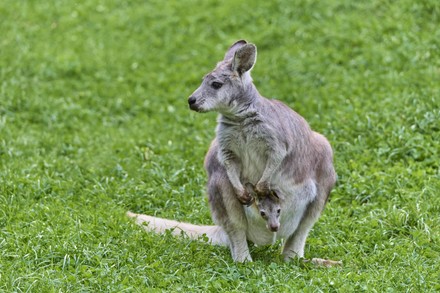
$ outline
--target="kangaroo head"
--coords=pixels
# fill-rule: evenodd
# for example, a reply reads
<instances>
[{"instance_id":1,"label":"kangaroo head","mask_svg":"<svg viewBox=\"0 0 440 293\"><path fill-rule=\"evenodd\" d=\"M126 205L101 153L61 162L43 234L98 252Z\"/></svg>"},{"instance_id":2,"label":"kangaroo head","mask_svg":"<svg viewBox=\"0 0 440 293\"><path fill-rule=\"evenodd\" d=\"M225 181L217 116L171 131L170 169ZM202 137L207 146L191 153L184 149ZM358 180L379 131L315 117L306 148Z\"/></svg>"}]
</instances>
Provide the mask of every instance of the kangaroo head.
<instances>
[{"instance_id":1,"label":"kangaroo head","mask_svg":"<svg viewBox=\"0 0 440 293\"><path fill-rule=\"evenodd\" d=\"M280 224L280 220L279 220L281 212L281 208L280 199L274 191L270 191L269 194L258 196L257 195L256 204L262 217L262 218L266 220L266 226L270 231L275 232L279 230Z\"/></svg>"},{"instance_id":2,"label":"kangaroo head","mask_svg":"<svg viewBox=\"0 0 440 293\"><path fill-rule=\"evenodd\" d=\"M190 109L199 112L216 111L223 114L232 114L239 113L242 108L247 106L251 100L251 96L249 93L249 87L252 86L252 79L250 75L250 71L256 62L256 46L243 40L235 42L228 50L223 60L219 62L213 71L204 76L202 83L188 99Z\"/></svg>"},{"instance_id":3,"label":"kangaroo head","mask_svg":"<svg viewBox=\"0 0 440 293\"><path fill-rule=\"evenodd\" d=\"M251 183L246 183L245 186L248 191L254 199L256 205L262 218L266 221L266 226L270 231L274 232L278 231L280 225L281 203L282 199L277 191L271 190L269 192L262 194L255 192L255 188Z\"/></svg>"}]
</instances>

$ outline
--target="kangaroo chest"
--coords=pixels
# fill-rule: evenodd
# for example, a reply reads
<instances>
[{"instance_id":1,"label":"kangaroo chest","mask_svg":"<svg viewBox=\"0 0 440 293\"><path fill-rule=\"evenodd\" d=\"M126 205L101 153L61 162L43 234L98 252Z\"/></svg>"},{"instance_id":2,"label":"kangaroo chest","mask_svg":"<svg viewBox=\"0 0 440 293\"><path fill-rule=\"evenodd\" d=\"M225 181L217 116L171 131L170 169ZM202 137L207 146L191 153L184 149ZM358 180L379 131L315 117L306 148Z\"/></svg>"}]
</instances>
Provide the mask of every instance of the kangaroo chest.
<instances>
[{"instance_id":1,"label":"kangaroo chest","mask_svg":"<svg viewBox=\"0 0 440 293\"><path fill-rule=\"evenodd\" d=\"M264 130L257 126L242 125L226 126L219 134L220 142L223 143L222 147L229 152L231 152L239 161L241 169L241 175L242 179L247 180L255 184L261 177L266 165L267 160L268 142L268 136L266 135Z\"/></svg>"}]
</instances>

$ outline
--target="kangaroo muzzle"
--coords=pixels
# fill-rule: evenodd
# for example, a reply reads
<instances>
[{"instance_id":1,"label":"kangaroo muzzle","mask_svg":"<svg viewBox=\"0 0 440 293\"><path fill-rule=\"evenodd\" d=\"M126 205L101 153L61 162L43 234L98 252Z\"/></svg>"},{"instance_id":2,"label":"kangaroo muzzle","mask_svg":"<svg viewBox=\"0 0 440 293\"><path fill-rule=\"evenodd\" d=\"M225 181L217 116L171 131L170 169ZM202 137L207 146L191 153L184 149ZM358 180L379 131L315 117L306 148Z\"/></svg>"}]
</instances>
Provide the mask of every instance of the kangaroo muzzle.
<instances>
[{"instance_id":1,"label":"kangaroo muzzle","mask_svg":"<svg viewBox=\"0 0 440 293\"><path fill-rule=\"evenodd\" d=\"M191 110L198 111L197 100L194 96L190 96L188 99L188 103Z\"/></svg>"},{"instance_id":2,"label":"kangaroo muzzle","mask_svg":"<svg viewBox=\"0 0 440 293\"><path fill-rule=\"evenodd\" d=\"M268 229L273 232L277 232L279 230L280 224L278 223L268 223L267 226Z\"/></svg>"}]
</instances>

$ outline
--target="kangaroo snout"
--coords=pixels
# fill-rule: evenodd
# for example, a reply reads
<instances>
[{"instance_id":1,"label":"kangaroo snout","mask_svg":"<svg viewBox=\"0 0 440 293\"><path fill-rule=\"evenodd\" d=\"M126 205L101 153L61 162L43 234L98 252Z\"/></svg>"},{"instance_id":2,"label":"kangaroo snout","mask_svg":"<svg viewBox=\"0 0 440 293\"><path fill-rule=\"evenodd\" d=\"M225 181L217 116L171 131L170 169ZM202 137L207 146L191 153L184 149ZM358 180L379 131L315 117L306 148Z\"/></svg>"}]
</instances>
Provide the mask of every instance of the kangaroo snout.
<instances>
[{"instance_id":1,"label":"kangaroo snout","mask_svg":"<svg viewBox=\"0 0 440 293\"><path fill-rule=\"evenodd\" d=\"M194 96L190 96L188 100L188 103L190 106L196 103L196 98Z\"/></svg>"},{"instance_id":2,"label":"kangaroo snout","mask_svg":"<svg viewBox=\"0 0 440 293\"><path fill-rule=\"evenodd\" d=\"M278 224L269 224L268 227L269 230L273 232L277 232L279 228L280 225Z\"/></svg>"},{"instance_id":3,"label":"kangaroo snout","mask_svg":"<svg viewBox=\"0 0 440 293\"><path fill-rule=\"evenodd\" d=\"M197 100L194 96L190 96L188 99L188 103L191 110L198 111L198 107L196 103L197 101Z\"/></svg>"}]
</instances>

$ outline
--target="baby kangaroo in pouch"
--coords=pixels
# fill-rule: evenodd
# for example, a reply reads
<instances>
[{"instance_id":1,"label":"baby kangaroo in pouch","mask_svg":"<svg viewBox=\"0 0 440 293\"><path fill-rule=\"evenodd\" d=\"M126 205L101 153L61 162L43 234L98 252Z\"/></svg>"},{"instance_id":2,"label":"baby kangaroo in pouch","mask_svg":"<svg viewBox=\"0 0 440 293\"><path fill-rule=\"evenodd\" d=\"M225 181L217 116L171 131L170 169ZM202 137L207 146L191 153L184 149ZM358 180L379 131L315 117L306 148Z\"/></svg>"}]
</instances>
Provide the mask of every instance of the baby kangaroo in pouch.
<instances>
[{"instance_id":1,"label":"baby kangaroo in pouch","mask_svg":"<svg viewBox=\"0 0 440 293\"><path fill-rule=\"evenodd\" d=\"M131 217L136 217L138 223L146 223L145 229L161 233L167 229L174 228L176 235L182 230L191 237L196 239L205 234L212 244L227 245L230 249L233 260L239 262L252 261L247 242L251 241L259 246L274 243L274 237L285 240L282 254L285 260L304 256L304 248L307 236L323 210L336 179L331 146L324 136L311 130L305 119L280 101L268 99L260 95L252 80L250 72L256 62L257 52L256 46L243 40L233 43L214 70L205 75L201 84L188 99L189 109L200 113L214 111L218 113L216 133L205 158L204 165L208 176L207 191L211 213L216 226L200 226L149 216L129 213ZM248 205L255 199L257 208ZM248 182L251 188L245 186Z\"/></svg>"},{"instance_id":2,"label":"baby kangaroo in pouch","mask_svg":"<svg viewBox=\"0 0 440 293\"><path fill-rule=\"evenodd\" d=\"M269 231L273 232L277 232L280 226L280 222L279 220L281 212L281 199L279 195L273 189L265 193L257 193L254 186L250 183L246 183L245 186L248 192L252 197L251 206L253 206L257 209L261 216L266 222L266 226Z\"/></svg>"}]
</instances>

